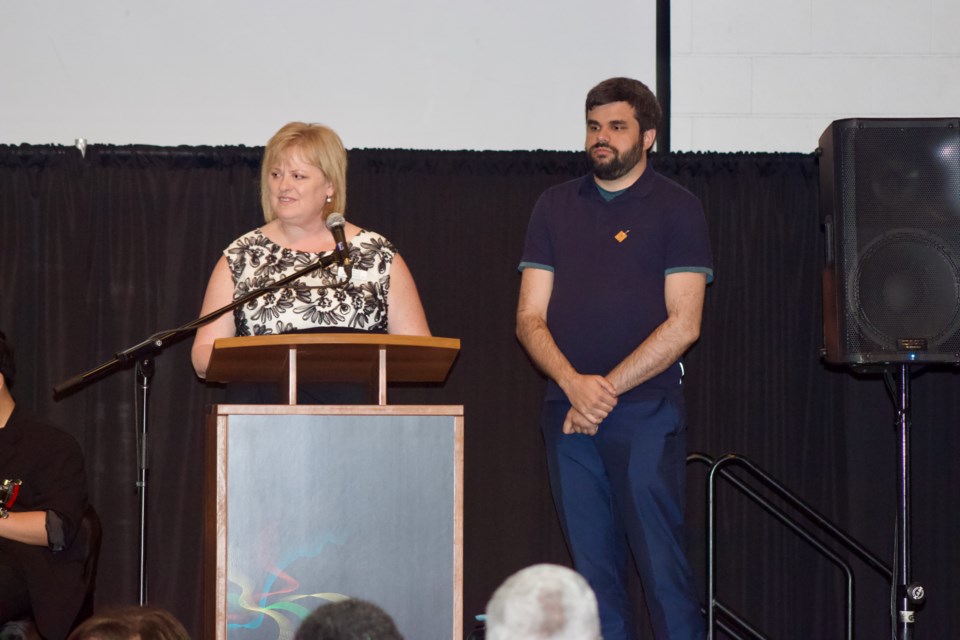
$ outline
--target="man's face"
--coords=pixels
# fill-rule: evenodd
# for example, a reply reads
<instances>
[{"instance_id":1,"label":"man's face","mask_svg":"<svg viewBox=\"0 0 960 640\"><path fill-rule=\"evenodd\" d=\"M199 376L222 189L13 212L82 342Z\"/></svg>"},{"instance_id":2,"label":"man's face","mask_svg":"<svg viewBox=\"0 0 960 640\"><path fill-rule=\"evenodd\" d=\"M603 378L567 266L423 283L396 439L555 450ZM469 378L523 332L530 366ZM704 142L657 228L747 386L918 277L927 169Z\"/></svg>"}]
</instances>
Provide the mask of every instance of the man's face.
<instances>
[{"instance_id":1,"label":"man's face","mask_svg":"<svg viewBox=\"0 0 960 640\"><path fill-rule=\"evenodd\" d=\"M651 130L641 133L633 108L625 101L596 106L587 113L587 127L585 148L590 159L595 176L600 179L609 181L618 179L630 172L642 160L655 139L655 131Z\"/></svg>"}]
</instances>

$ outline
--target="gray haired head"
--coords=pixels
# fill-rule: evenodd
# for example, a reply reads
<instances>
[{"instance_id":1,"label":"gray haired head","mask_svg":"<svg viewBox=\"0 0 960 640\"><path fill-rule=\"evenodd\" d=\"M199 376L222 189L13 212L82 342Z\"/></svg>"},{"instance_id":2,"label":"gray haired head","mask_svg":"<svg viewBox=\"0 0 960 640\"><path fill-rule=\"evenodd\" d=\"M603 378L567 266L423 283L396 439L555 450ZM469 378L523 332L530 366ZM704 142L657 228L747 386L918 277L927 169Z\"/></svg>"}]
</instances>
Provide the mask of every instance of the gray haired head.
<instances>
[{"instance_id":1,"label":"gray haired head","mask_svg":"<svg viewBox=\"0 0 960 640\"><path fill-rule=\"evenodd\" d=\"M594 593L584 578L569 568L551 564L538 564L524 569L512 575L496 590L487 606L486 615L486 640L596 640L601 637L597 602Z\"/></svg>"}]
</instances>

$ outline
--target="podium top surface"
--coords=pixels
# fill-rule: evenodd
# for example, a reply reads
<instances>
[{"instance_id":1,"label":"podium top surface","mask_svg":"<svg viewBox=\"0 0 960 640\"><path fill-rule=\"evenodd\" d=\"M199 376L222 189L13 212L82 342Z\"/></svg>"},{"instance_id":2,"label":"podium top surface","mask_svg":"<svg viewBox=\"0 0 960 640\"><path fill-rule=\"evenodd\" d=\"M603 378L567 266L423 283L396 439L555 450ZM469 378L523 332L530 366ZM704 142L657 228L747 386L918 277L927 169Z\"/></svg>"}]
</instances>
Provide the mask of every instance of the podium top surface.
<instances>
[{"instance_id":1,"label":"podium top surface","mask_svg":"<svg viewBox=\"0 0 960 640\"><path fill-rule=\"evenodd\" d=\"M216 340L205 380L212 382L265 382L281 380L289 374L291 353L295 358L296 378L302 382L369 382L381 376L381 351L385 358L385 373L387 382L441 382L445 380L460 348L459 339L385 334L341 333L293 334L223 338Z\"/></svg>"}]
</instances>

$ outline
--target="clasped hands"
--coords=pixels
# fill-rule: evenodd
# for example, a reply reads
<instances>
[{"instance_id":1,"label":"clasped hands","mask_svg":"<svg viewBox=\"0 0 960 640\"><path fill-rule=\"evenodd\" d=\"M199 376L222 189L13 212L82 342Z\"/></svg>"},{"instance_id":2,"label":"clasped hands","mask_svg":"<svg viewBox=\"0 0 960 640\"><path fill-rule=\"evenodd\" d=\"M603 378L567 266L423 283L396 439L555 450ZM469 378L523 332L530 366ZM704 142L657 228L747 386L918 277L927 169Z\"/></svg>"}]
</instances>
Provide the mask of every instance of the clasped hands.
<instances>
[{"instance_id":1,"label":"clasped hands","mask_svg":"<svg viewBox=\"0 0 960 640\"><path fill-rule=\"evenodd\" d=\"M597 375L583 375L577 374L561 386L572 406L565 417L562 430L564 434L579 433L589 435L596 435L600 424L617 404L617 393L613 384L603 376Z\"/></svg>"}]
</instances>

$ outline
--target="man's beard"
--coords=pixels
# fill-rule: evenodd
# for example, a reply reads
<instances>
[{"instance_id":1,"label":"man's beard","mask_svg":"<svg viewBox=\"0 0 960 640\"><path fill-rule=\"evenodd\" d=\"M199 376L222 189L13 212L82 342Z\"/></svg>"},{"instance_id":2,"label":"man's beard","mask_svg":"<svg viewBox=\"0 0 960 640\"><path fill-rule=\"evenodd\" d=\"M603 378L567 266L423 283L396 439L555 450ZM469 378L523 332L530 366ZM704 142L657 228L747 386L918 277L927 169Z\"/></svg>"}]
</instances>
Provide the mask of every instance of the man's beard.
<instances>
[{"instance_id":1,"label":"man's beard","mask_svg":"<svg viewBox=\"0 0 960 640\"><path fill-rule=\"evenodd\" d=\"M618 150L606 144L595 144L588 152L588 157L591 163L595 177L601 180L610 181L618 179L630 172L642 159L642 139L621 156ZM613 153L613 157L605 163L599 163L589 151L601 147L609 150Z\"/></svg>"}]
</instances>

